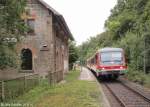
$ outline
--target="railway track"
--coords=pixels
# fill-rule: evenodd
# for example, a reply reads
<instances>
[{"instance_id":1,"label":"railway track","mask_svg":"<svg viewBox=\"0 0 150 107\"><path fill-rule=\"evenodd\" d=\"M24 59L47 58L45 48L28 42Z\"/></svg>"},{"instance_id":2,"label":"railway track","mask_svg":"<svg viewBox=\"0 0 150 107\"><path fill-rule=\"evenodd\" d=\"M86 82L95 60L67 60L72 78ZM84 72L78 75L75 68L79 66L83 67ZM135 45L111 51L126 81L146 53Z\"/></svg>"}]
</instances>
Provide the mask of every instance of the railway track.
<instances>
[{"instance_id":1,"label":"railway track","mask_svg":"<svg viewBox=\"0 0 150 107\"><path fill-rule=\"evenodd\" d=\"M142 94L142 93L137 92L136 89L133 89L123 83L124 82L118 81L112 81L108 82L101 82L102 85L105 92L106 92L107 89L107 95L105 96L110 97L110 95L112 100L112 95L116 100L115 104L117 102L119 103L114 105L118 105L116 106L111 106L114 107L150 107L150 98L148 98L143 95ZM109 96L108 94L109 92ZM113 102L114 104L114 101Z\"/></svg>"}]
</instances>

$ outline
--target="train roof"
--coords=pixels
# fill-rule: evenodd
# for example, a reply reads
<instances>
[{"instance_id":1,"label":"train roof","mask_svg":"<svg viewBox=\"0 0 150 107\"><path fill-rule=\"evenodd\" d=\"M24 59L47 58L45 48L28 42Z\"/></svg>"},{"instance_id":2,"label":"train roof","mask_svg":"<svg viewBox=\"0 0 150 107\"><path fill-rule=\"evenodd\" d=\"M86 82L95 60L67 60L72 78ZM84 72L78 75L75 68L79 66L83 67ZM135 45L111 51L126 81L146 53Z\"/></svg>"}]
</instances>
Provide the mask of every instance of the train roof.
<instances>
[{"instance_id":1,"label":"train roof","mask_svg":"<svg viewBox=\"0 0 150 107\"><path fill-rule=\"evenodd\" d=\"M123 49L122 48L118 48L106 47L107 48L102 48L98 50L95 54L87 59L87 61L92 59L96 54L97 53L102 52L115 51L123 51Z\"/></svg>"},{"instance_id":2,"label":"train roof","mask_svg":"<svg viewBox=\"0 0 150 107\"><path fill-rule=\"evenodd\" d=\"M103 48L99 50L99 52L103 52L110 51L123 51L123 49L121 48Z\"/></svg>"}]
</instances>

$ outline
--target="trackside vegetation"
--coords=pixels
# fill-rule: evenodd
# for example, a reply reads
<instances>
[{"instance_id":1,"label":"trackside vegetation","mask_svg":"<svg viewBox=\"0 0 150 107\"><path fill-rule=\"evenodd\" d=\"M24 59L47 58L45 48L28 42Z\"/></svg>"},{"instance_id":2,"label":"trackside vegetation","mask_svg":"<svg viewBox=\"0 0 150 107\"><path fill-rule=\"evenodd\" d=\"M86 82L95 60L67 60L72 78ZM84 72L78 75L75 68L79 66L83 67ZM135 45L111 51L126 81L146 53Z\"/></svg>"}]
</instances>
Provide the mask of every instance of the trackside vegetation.
<instances>
[{"instance_id":1,"label":"trackside vegetation","mask_svg":"<svg viewBox=\"0 0 150 107\"><path fill-rule=\"evenodd\" d=\"M127 75L127 78L132 81L140 84L146 86L144 87L150 88L150 74L146 74L141 71L134 70L134 71L133 73L133 69L129 69L129 71Z\"/></svg>"},{"instance_id":2,"label":"trackside vegetation","mask_svg":"<svg viewBox=\"0 0 150 107\"><path fill-rule=\"evenodd\" d=\"M34 106L35 107L101 107L100 104L100 92L96 84L96 82L91 82L78 80L80 73L79 71L72 71L65 77L65 81L61 83L53 85L54 86L49 86L48 82L46 80L41 82L40 86L34 89L22 96L21 96L14 101L18 102L22 104L29 104Z\"/></svg>"},{"instance_id":3,"label":"trackside vegetation","mask_svg":"<svg viewBox=\"0 0 150 107\"><path fill-rule=\"evenodd\" d=\"M132 80L139 83L147 86L150 85L150 79L149 81L150 75L149 76L150 70L150 21L150 1L148 0L118 0L118 1L115 7L111 10L111 14L105 23L105 32L101 33L94 37L92 37L81 45L80 47L79 45L79 49L81 53L80 58L81 59L85 61L90 57L99 49L105 47L119 47L124 49L127 59L129 70L127 77Z\"/></svg>"}]
</instances>

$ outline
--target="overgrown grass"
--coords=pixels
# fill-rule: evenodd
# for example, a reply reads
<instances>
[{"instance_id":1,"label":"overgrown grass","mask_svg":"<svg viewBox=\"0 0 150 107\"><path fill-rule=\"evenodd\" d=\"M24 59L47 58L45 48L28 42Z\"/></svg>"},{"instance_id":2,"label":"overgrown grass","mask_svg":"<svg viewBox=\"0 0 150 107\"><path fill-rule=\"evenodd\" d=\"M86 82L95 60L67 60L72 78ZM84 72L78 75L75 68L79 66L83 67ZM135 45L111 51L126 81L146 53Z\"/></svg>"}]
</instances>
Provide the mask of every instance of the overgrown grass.
<instances>
[{"instance_id":1,"label":"overgrown grass","mask_svg":"<svg viewBox=\"0 0 150 107\"><path fill-rule=\"evenodd\" d=\"M128 79L132 81L140 84L149 88L150 88L150 74L146 74L141 71L137 71L132 69L129 69L129 71L127 75Z\"/></svg>"},{"instance_id":2,"label":"overgrown grass","mask_svg":"<svg viewBox=\"0 0 150 107\"><path fill-rule=\"evenodd\" d=\"M80 72L78 71L72 71L67 75L65 79L66 81L65 83L59 84L53 86L49 86L47 82L48 81L45 81L38 87L34 89L22 96L16 99L17 102L23 103L32 104L36 107L100 107L100 93L98 88L96 84L96 82L83 81L79 80L78 79Z\"/></svg>"},{"instance_id":3,"label":"overgrown grass","mask_svg":"<svg viewBox=\"0 0 150 107\"><path fill-rule=\"evenodd\" d=\"M18 78L10 80L6 80L2 82L1 80L0 84L0 98L3 94L3 99L4 97L3 102L7 102L10 101L15 98L19 96L24 94L24 93L29 91L30 90L34 88L38 85L39 81L38 77L34 78L27 79L27 76L25 80L25 77L22 77ZM2 90L4 90L3 93L2 95L2 92L1 94ZM0 99L1 102L2 100L2 99ZM2 87L3 85L3 89Z\"/></svg>"}]
</instances>

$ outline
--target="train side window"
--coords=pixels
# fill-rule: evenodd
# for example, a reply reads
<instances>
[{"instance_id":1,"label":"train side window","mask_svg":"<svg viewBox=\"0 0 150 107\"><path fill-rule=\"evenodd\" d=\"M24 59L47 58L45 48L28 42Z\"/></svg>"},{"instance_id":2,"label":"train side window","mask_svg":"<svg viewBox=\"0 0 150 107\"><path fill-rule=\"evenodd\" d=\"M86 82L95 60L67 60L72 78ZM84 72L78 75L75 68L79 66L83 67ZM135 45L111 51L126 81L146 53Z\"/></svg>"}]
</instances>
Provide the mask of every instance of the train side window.
<instances>
[{"instance_id":1,"label":"train side window","mask_svg":"<svg viewBox=\"0 0 150 107\"><path fill-rule=\"evenodd\" d=\"M96 65L98 61L98 57L96 53L95 58L95 63Z\"/></svg>"},{"instance_id":2,"label":"train side window","mask_svg":"<svg viewBox=\"0 0 150 107\"><path fill-rule=\"evenodd\" d=\"M96 55L94 58L94 63L95 65L97 61L96 60Z\"/></svg>"}]
</instances>

